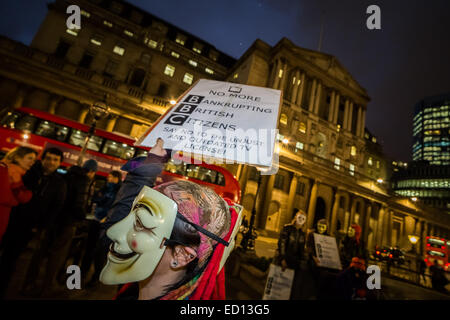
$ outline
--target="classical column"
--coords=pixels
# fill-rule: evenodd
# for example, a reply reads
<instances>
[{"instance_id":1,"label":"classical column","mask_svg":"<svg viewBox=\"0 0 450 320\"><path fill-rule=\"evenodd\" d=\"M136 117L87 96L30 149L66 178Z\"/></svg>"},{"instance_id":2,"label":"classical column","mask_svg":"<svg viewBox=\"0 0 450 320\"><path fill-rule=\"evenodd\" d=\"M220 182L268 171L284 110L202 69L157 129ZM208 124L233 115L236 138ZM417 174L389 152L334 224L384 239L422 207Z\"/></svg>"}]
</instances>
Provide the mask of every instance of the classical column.
<instances>
[{"instance_id":1,"label":"classical column","mask_svg":"<svg viewBox=\"0 0 450 320\"><path fill-rule=\"evenodd\" d=\"M296 100L296 104L302 107L302 103L304 91L305 85L305 74L303 71L301 75L301 80L299 86L298 95Z\"/></svg>"},{"instance_id":2,"label":"classical column","mask_svg":"<svg viewBox=\"0 0 450 320\"><path fill-rule=\"evenodd\" d=\"M361 122L360 127L359 135L360 137L364 137L365 127L365 123L366 111L364 110L362 110ZM362 105L361 108L362 109L363 109Z\"/></svg>"},{"instance_id":3,"label":"classical column","mask_svg":"<svg viewBox=\"0 0 450 320\"><path fill-rule=\"evenodd\" d=\"M418 242L415 246L415 250L416 254L421 254L421 242L423 241L422 234L422 226L421 221L415 218L415 226L414 235L418 236L419 237L419 241Z\"/></svg>"},{"instance_id":4,"label":"classical column","mask_svg":"<svg viewBox=\"0 0 450 320\"><path fill-rule=\"evenodd\" d=\"M361 221L360 225L362 229L362 240L363 238L365 244L367 245L368 235L369 237L370 221L370 216L371 218L373 204L370 202L365 205L365 209L364 207L360 216Z\"/></svg>"},{"instance_id":5,"label":"classical column","mask_svg":"<svg viewBox=\"0 0 450 320\"><path fill-rule=\"evenodd\" d=\"M292 212L294 207L294 203L297 187L298 182L298 178L297 174L293 173L293 176L290 185L288 200L287 211L287 217L289 217L285 220L291 219L289 218L292 217Z\"/></svg>"},{"instance_id":6,"label":"classical column","mask_svg":"<svg viewBox=\"0 0 450 320\"><path fill-rule=\"evenodd\" d=\"M392 219L393 215L392 210L387 209L387 240L388 246L392 246L392 226L393 222Z\"/></svg>"},{"instance_id":7,"label":"classical column","mask_svg":"<svg viewBox=\"0 0 450 320\"><path fill-rule=\"evenodd\" d=\"M315 98L314 113L314 114L318 115L319 111L319 107L321 99L322 87L322 83L319 81L317 85L317 93Z\"/></svg>"},{"instance_id":8,"label":"classical column","mask_svg":"<svg viewBox=\"0 0 450 320\"><path fill-rule=\"evenodd\" d=\"M353 109L353 102L349 102L349 112L347 122L347 130L350 131L351 131L352 125Z\"/></svg>"},{"instance_id":9,"label":"classical column","mask_svg":"<svg viewBox=\"0 0 450 320\"><path fill-rule=\"evenodd\" d=\"M15 99L13 103L13 108L15 109L19 108L24 107L23 103L27 94L27 91L25 87L21 85L19 85L19 88L17 93L16 94Z\"/></svg>"},{"instance_id":10,"label":"classical column","mask_svg":"<svg viewBox=\"0 0 450 320\"><path fill-rule=\"evenodd\" d=\"M337 225L337 219L339 208L340 200L342 195L341 194L339 191L336 191L333 205L331 218L330 229L330 235L335 237Z\"/></svg>"},{"instance_id":11,"label":"classical column","mask_svg":"<svg viewBox=\"0 0 450 320\"><path fill-rule=\"evenodd\" d=\"M261 176L261 182L259 186L258 187L258 196L257 196L255 205L256 207L256 212L255 227L262 228L266 227L265 226L265 219L263 219L263 207L266 195L267 187L267 183L269 179L270 176L266 175L262 175L264 176Z\"/></svg>"},{"instance_id":12,"label":"classical column","mask_svg":"<svg viewBox=\"0 0 450 320\"><path fill-rule=\"evenodd\" d=\"M333 90L331 94L330 104L329 107L328 122L333 122L334 116L335 100L335 96L336 94L334 90Z\"/></svg>"},{"instance_id":13,"label":"classical column","mask_svg":"<svg viewBox=\"0 0 450 320\"><path fill-rule=\"evenodd\" d=\"M309 112L313 113L314 111L315 100L316 92L317 81L314 77L313 81L310 95L310 99L308 108Z\"/></svg>"},{"instance_id":14,"label":"classical column","mask_svg":"<svg viewBox=\"0 0 450 320\"><path fill-rule=\"evenodd\" d=\"M345 102L344 120L344 121L342 130L343 129L347 129L347 125L349 112L349 104L350 104L348 99L346 99Z\"/></svg>"},{"instance_id":15,"label":"classical column","mask_svg":"<svg viewBox=\"0 0 450 320\"><path fill-rule=\"evenodd\" d=\"M292 91L291 97L291 101L293 104L297 104L296 103L298 92L299 87L298 82L300 79L300 75L299 70L296 70L294 80L292 86L293 86Z\"/></svg>"},{"instance_id":16,"label":"classical column","mask_svg":"<svg viewBox=\"0 0 450 320\"><path fill-rule=\"evenodd\" d=\"M426 237L429 236L428 222L427 224L426 221L423 221L422 224L423 224L422 231L423 236L422 241L422 253L425 253L426 247L425 240L426 242Z\"/></svg>"},{"instance_id":17,"label":"classical column","mask_svg":"<svg viewBox=\"0 0 450 320\"><path fill-rule=\"evenodd\" d=\"M114 115L111 115L109 120L108 121L106 129L106 131L112 132L113 131L118 117Z\"/></svg>"},{"instance_id":18,"label":"classical column","mask_svg":"<svg viewBox=\"0 0 450 320\"><path fill-rule=\"evenodd\" d=\"M283 91L283 95L285 93L284 90L285 83L287 78L287 63L284 63L282 67L283 72L282 73L282 78L281 78L279 90Z\"/></svg>"},{"instance_id":19,"label":"classical column","mask_svg":"<svg viewBox=\"0 0 450 320\"><path fill-rule=\"evenodd\" d=\"M242 168L241 174L239 178L239 181L241 189L242 196L245 195L246 191L246 186L248 181L248 177L250 173L251 167L250 167L247 165L243 165L243 170Z\"/></svg>"},{"instance_id":20,"label":"classical column","mask_svg":"<svg viewBox=\"0 0 450 320\"><path fill-rule=\"evenodd\" d=\"M354 220L356 208L356 202L357 204L356 198L354 198L351 200L352 202L350 214L349 223L347 227L346 225L346 230L347 232L349 228L354 222Z\"/></svg>"},{"instance_id":21,"label":"classical column","mask_svg":"<svg viewBox=\"0 0 450 320\"><path fill-rule=\"evenodd\" d=\"M385 207L381 205L379 211L379 215L377 223L377 233L376 244L381 246L384 245L384 241L385 241L384 237L385 233L385 228L386 212Z\"/></svg>"},{"instance_id":22,"label":"classical column","mask_svg":"<svg viewBox=\"0 0 450 320\"><path fill-rule=\"evenodd\" d=\"M316 207L317 197L318 186L319 182L315 180L313 185L311 189L309 202L307 220L307 228L311 229L313 226L315 211Z\"/></svg>"},{"instance_id":23,"label":"classical column","mask_svg":"<svg viewBox=\"0 0 450 320\"><path fill-rule=\"evenodd\" d=\"M356 136L360 136L361 121L362 113L362 109L358 104L357 107L357 125L355 134Z\"/></svg>"},{"instance_id":24,"label":"classical column","mask_svg":"<svg viewBox=\"0 0 450 320\"><path fill-rule=\"evenodd\" d=\"M87 114L88 114L89 110L89 108L87 107L83 107L82 110L79 115L78 122L83 123L85 122Z\"/></svg>"},{"instance_id":25,"label":"classical column","mask_svg":"<svg viewBox=\"0 0 450 320\"><path fill-rule=\"evenodd\" d=\"M340 102L340 95L337 93L336 92L335 101L334 114L333 119L333 123L336 124L337 124L338 119L338 115Z\"/></svg>"},{"instance_id":26,"label":"classical column","mask_svg":"<svg viewBox=\"0 0 450 320\"><path fill-rule=\"evenodd\" d=\"M49 113L54 114L56 113L56 110L58 105L61 98L60 96L52 96L50 100L48 111Z\"/></svg>"}]
</instances>

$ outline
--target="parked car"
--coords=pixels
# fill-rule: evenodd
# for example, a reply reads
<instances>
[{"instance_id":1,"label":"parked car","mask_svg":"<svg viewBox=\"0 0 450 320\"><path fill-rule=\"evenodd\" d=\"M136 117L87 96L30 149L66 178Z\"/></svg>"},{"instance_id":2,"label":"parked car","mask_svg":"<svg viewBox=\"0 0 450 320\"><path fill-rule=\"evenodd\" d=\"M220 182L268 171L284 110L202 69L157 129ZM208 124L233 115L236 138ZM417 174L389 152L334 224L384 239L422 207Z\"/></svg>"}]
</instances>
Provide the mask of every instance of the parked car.
<instances>
[{"instance_id":1,"label":"parked car","mask_svg":"<svg viewBox=\"0 0 450 320\"><path fill-rule=\"evenodd\" d=\"M384 261L388 260L388 256L390 252L390 248L388 247L384 247L380 248L377 246L374 251L373 255L375 259L380 261Z\"/></svg>"},{"instance_id":2,"label":"parked car","mask_svg":"<svg viewBox=\"0 0 450 320\"><path fill-rule=\"evenodd\" d=\"M396 265L400 265L405 263L405 256L403 252L399 249L395 247L396 248L390 248L389 250L388 257L388 261Z\"/></svg>"}]
</instances>

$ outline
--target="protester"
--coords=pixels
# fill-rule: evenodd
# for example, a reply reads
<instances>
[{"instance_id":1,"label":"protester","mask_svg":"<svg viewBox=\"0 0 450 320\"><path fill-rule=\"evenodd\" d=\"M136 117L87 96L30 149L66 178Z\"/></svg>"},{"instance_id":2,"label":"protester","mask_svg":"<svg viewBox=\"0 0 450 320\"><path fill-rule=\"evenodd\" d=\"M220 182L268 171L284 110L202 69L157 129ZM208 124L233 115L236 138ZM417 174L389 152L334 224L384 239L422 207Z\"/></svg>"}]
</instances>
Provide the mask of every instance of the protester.
<instances>
[{"instance_id":1,"label":"protester","mask_svg":"<svg viewBox=\"0 0 450 320\"><path fill-rule=\"evenodd\" d=\"M291 293L290 300L298 300L307 298L308 290L309 292L308 279L305 275L307 267L306 263L305 252L306 236L302 229L306 221L306 213L298 209L294 210L295 215L291 223L284 226L280 235L278 243L278 250L279 254L278 259L283 271L287 268L295 270L294 278Z\"/></svg>"},{"instance_id":2,"label":"protester","mask_svg":"<svg viewBox=\"0 0 450 320\"><path fill-rule=\"evenodd\" d=\"M362 231L360 226L356 224L352 224L348 231L348 235L344 238L343 243L341 254L343 268L347 268L351 262L353 257L357 257L363 259L367 262L368 255L366 247L364 242L361 238L361 231Z\"/></svg>"},{"instance_id":3,"label":"protester","mask_svg":"<svg viewBox=\"0 0 450 320\"><path fill-rule=\"evenodd\" d=\"M52 286L51 280L53 275L51 267L45 268L46 272L42 285L38 288L37 281L40 271L47 257L51 266L53 247L55 239L55 221L61 212L66 196L66 184L62 176L57 171L63 160L63 155L62 151L56 148L49 148L44 151L41 158L41 161L37 161L29 171L24 175L24 182L30 186L33 193L33 198L29 203L21 208L21 216L24 217L18 226L19 228L23 228L23 219L30 219L32 226L37 229L37 246L33 251L32 257L25 278L21 292L26 295L29 294L38 296L46 289Z\"/></svg>"},{"instance_id":4,"label":"protester","mask_svg":"<svg viewBox=\"0 0 450 320\"><path fill-rule=\"evenodd\" d=\"M89 222L89 227L85 250L81 266L81 269L83 277L87 277L92 263L95 257L95 249L100 235L101 227L101 221L105 218L113 203L116 197L116 195L121 185L122 176L119 171L112 171L108 174L106 185L98 193L94 195L92 202L94 203L95 207L94 219ZM105 259L97 259L102 265L94 264L94 279L89 284L90 287L96 283L102 267L104 266Z\"/></svg>"},{"instance_id":5,"label":"protester","mask_svg":"<svg viewBox=\"0 0 450 320\"><path fill-rule=\"evenodd\" d=\"M134 206L129 215L108 230L108 236L115 242L108 255L108 261L100 276L101 281L106 284L128 283L120 290L117 299L133 298L143 300L159 299L164 300L173 300L224 299L224 273L218 273L226 242L230 237L237 219L237 214L233 207L217 195L213 190L188 181L178 180L156 186L154 189L144 187L136 199Z\"/></svg>"},{"instance_id":6,"label":"protester","mask_svg":"<svg viewBox=\"0 0 450 320\"><path fill-rule=\"evenodd\" d=\"M421 276L425 285L427 282L425 276L426 268L427 270L427 265L422 257L417 257L416 263L417 265L418 279L418 283L420 283Z\"/></svg>"},{"instance_id":7,"label":"protester","mask_svg":"<svg viewBox=\"0 0 450 320\"><path fill-rule=\"evenodd\" d=\"M0 183L1 187L0 198L0 244L9 223L10 217L11 209L21 203L25 203L31 200L32 192L26 188L22 181L22 177L28 169L30 169L34 162L37 154L36 150L26 147L16 147L5 155L4 159L0 163Z\"/></svg>"},{"instance_id":8,"label":"protester","mask_svg":"<svg viewBox=\"0 0 450 320\"><path fill-rule=\"evenodd\" d=\"M339 274L336 281L337 290L337 294L336 298L342 300L370 300L375 299L375 295L367 288L367 280L366 267L365 260L361 259L357 257L353 257L351 261L348 268Z\"/></svg>"},{"instance_id":9,"label":"protester","mask_svg":"<svg viewBox=\"0 0 450 320\"><path fill-rule=\"evenodd\" d=\"M448 291L445 287L448 283L449 282L447 278L446 277L444 270L440 267L437 259L435 259L433 264L430 268L432 287L434 289L440 292L444 293L448 293Z\"/></svg>"},{"instance_id":10,"label":"protester","mask_svg":"<svg viewBox=\"0 0 450 320\"><path fill-rule=\"evenodd\" d=\"M85 221L88 209L90 191L96 173L98 169L98 165L95 160L91 159L84 162L83 166L72 166L68 171L65 177L67 188L67 195L62 214L58 216L56 223L57 232L56 236L58 245L55 249L55 259L52 267L59 271L58 278L60 284L64 284L63 278L66 274L66 263L70 258L74 258L74 260L79 260L82 254L79 250L82 250L83 246L78 243L73 244L75 250L71 252L71 246L77 232L85 226ZM77 261L73 262L77 265Z\"/></svg>"}]
</instances>

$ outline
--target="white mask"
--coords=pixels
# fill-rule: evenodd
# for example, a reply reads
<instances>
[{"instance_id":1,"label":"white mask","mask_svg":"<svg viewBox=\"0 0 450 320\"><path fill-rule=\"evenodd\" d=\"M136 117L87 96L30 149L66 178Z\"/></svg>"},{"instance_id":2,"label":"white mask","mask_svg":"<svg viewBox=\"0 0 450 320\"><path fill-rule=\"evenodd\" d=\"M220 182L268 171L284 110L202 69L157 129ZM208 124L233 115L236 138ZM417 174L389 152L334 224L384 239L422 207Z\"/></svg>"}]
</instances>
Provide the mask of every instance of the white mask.
<instances>
[{"instance_id":1,"label":"white mask","mask_svg":"<svg viewBox=\"0 0 450 320\"><path fill-rule=\"evenodd\" d=\"M165 239L169 239L172 231L177 214L177 206L176 202L161 193L146 186L145 185L134 201L130 214L124 219L113 225L107 232L108 237L114 241L109 253L107 263L100 275L100 281L105 284L112 285L140 281L146 279L153 273L161 258L165 249Z\"/></svg>"}]
</instances>

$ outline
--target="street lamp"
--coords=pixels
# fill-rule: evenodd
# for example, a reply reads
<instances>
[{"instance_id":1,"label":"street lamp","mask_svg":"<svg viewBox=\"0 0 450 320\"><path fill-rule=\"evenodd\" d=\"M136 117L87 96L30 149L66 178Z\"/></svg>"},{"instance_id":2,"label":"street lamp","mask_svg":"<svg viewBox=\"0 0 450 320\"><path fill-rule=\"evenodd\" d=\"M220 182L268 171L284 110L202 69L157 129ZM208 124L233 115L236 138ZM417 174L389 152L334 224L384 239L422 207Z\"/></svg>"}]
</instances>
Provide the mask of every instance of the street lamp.
<instances>
[{"instance_id":1,"label":"street lamp","mask_svg":"<svg viewBox=\"0 0 450 320\"><path fill-rule=\"evenodd\" d=\"M91 125L90 129L86 137L78 159L77 161L77 165L81 166L83 162L87 147L90 139L95 132L96 125L98 121L105 118L109 115L110 111L109 105L107 107L106 100L107 96L106 93L103 99L104 100L95 102L91 105L89 110L93 118L93 121Z\"/></svg>"}]
</instances>

